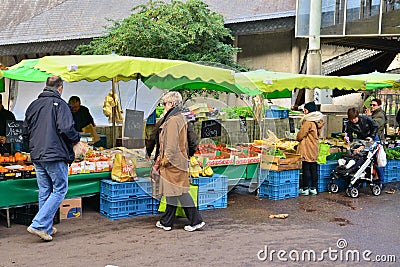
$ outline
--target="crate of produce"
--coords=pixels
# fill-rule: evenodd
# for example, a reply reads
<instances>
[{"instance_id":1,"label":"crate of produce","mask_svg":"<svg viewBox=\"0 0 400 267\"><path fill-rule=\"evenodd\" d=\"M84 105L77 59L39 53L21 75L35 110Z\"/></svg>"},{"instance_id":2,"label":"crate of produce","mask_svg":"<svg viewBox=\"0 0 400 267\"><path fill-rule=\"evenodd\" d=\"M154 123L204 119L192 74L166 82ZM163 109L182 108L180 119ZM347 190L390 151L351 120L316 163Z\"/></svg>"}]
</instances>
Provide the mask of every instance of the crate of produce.
<instances>
[{"instance_id":1,"label":"crate of produce","mask_svg":"<svg viewBox=\"0 0 400 267\"><path fill-rule=\"evenodd\" d=\"M271 170L275 171L292 170L301 169L301 155L297 154L289 153L285 153L285 158L280 158L282 157L272 155L262 154L261 159L261 163L260 165L261 169Z\"/></svg>"},{"instance_id":2,"label":"crate of produce","mask_svg":"<svg viewBox=\"0 0 400 267\"><path fill-rule=\"evenodd\" d=\"M104 198L110 200L115 200L133 198L146 198L152 195L152 185L150 180L145 178L139 178L138 180L130 182L125 182L121 183L110 180L105 179L101 181L100 188L100 195Z\"/></svg>"},{"instance_id":3,"label":"crate of produce","mask_svg":"<svg viewBox=\"0 0 400 267\"><path fill-rule=\"evenodd\" d=\"M13 223L29 226L32 222L33 219L36 215L39 209L37 204L31 204L22 207L14 208L13 211L14 216L13 217ZM58 209L55 215L53 220L53 224L57 224L60 223L60 209Z\"/></svg>"},{"instance_id":4,"label":"crate of produce","mask_svg":"<svg viewBox=\"0 0 400 267\"><path fill-rule=\"evenodd\" d=\"M298 182L296 183L289 183L282 185L277 186L271 185L267 183L263 183L259 188L259 192L258 196L261 198L266 198L272 200L280 200L290 198L298 197L299 191L299 184Z\"/></svg>"},{"instance_id":5,"label":"crate of produce","mask_svg":"<svg viewBox=\"0 0 400 267\"><path fill-rule=\"evenodd\" d=\"M289 110L287 109L266 109L265 112L266 118L288 118L289 116Z\"/></svg>"},{"instance_id":6,"label":"crate of produce","mask_svg":"<svg viewBox=\"0 0 400 267\"><path fill-rule=\"evenodd\" d=\"M199 190L198 197L198 209L201 210L206 210L222 208L226 208L227 206L227 192L200 192Z\"/></svg>"},{"instance_id":7,"label":"crate of produce","mask_svg":"<svg viewBox=\"0 0 400 267\"><path fill-rule=\"evenodd\" d=\"M261 184L265 182L271 185L275 185L275 186L279 185L283 185L289 183L298 183L300 175L300 171L301 170L298 169L294 170L278 171L262 170L260 171L259 184Z\"/></svg>"},{"instance_id":8,"label":"crate of produce","mask_svg":"<svg viewBox=\"0 0 400 267\"><path fill-rule=\"evenodd\" d=\"M228 177L224 175L219 174L215 174L211 177L204 177L192 178L191 183L199 186L199 192L218 192L222 191L227 192L228 190Z\"/></svg>"},{"instance_id":9,"label":"crate of produce","mask_svg":"<svg viewBox=\"0 0 400 267\"><path fill-rule=\"evenodd\" d=\"M111 219L115 219L133 217L138 216L149 215L153 214L153 198L150 197L146 198L133 198L120 200L110 201L100 196L100 213L105 216Z\"/></svg>"}]
</instances>

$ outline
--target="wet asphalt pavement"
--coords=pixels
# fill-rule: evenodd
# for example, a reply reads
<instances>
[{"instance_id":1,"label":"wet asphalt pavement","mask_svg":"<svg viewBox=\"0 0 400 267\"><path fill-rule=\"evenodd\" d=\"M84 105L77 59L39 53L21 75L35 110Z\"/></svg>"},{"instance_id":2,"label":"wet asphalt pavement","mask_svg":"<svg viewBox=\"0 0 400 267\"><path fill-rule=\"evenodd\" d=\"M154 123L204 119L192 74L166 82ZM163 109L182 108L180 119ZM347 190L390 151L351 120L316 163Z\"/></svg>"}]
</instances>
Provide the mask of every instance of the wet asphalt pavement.
<instances>
[{"instance_id":1,"label":"wet asphalt pavement","mask_svg":"<svg viewBox=\"0 0 400 267\"><path fill-rule=\"evenodd\" d=\"M26 232L26 226L13 224L12 228L0 227L0 267L17 266L104 266L108 264L116 266L287 266L400 266L400 183L386 185L381 196L373 196L369 188L361 188L359 197L355 199L346 196L343 191L336 194L321 193L316 196L307 196L275 201L258 198L245 187L237 186L228 193L228 208L200 212L207 223L203 231L188 233L182 229L187 222L185 218L177 219L172 231L167 232L155 227L155 222L159 219L159 215L133 218L112 221L98 214L98 199L94 198L83 199L83 218L64 220L56 226L59 231L52 242L44 243ZM269 214L288 214L287 219L269 219ZM316 253L315 259L323 258L323 260L308 260L306 254L311 251ZM391 262L377 263L377 256ZM396 189L394 194L384 193L390 189ZM352 256L358 254L361 258L357 260ZM278 251L283 254L278 259ZM345 255L349 255L349 260L345 260ZM305 260L301 258L303 252Z\"/></svg>"}]
</instances>

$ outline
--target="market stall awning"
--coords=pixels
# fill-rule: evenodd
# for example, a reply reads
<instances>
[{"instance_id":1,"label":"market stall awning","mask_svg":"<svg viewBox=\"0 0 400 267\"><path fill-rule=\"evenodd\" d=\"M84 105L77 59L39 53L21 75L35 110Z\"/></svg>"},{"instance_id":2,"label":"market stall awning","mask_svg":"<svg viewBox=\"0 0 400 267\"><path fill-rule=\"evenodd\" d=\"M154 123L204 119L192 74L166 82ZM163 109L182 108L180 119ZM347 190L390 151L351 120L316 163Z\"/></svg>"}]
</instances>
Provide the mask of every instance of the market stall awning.
<instances>
[{"instance_id":1,"label":"market stall awning","mask_svg":"<svg viewBox=\"0 0 400 267\"><path fill-rule=\"evenodd\" d=\"M233 72L230 70L197 64L185 61L135 57L112 55L73 55L69 56L48 56L38 59L32 59L24 60L10 68L7 72L7 78L18 80L36 82L44 82L48 76L53 74L60 76L67 82L75 82L83 80L90 81L98 80L103 82L108 81L113 79L126 81L140 78L147 86L151 88L155 86L159 88L171 90L192 89L208 89L239 94L243 93L235 85Z\"/></svg>"},{"instance_id":2,"label":"market stall awning","mask_svg":"<svg viewBox=\"0 0 400 267\"><path fill-rule=\"evenodd\" d=\"M371 72L373 73L345 76L353 79L362 80L366 81L366 89L368 90L372 90L385 88L394 89L400 90L400 74L374 72L373 72Z\"/></svg>"},{"instance_id":3,"label":"market stall awning","mask_svg":"<svg viewBox=\"0 0 400 267\"><path fill-rule=\"evenodd\" d=\"M45 82L47 78L48 77L52 75L51 73L47 73L34 68L34 67L37 63L38 59L26 59L4 71L4 77L9 79L28 82Z\"/></svg>"},{"instance_id":4,"label":"market stall awning","mask_svg":"<svg viewBox=\"0 0 400 267\"><path fill-rule=\"evenodd\" d=\"M324 89L362 90L360 89L365 89L365 81L360 79L346 78L348 77L313 75L298 74L279 72L274 72L262 70L255 71L245 72L235 74L236 83L240 86L247 89L252 93L256 94L258 90L264 93L281 92L286 93L295 89L313 89L317 88Z\"/></svg>"}]
</instances>

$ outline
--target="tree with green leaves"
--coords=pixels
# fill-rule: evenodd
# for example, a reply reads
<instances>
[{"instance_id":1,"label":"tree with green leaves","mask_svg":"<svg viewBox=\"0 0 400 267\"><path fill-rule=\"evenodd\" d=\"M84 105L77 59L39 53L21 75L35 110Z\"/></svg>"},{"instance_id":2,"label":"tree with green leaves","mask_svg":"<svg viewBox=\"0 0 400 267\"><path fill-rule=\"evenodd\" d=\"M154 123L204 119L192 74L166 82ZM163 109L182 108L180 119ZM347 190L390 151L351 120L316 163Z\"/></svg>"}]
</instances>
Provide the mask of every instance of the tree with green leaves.
<instances>
[{"instance_id":1,"label":"tree with green leaves","mask_svg":"<svg viewBox=\"0 0 400 267\"><path fill-rule=\"evenodd\" d=\"M244 69L233 62L233 57L240 49L234 48L230 43L233 39L229 29L224 26L223 17L209 9L206 3L201 0L189 0L184 2L173 0L169 3L156 0L151 0L146 4L133 7L131 16L119 21L112 20L112 26L106 28L108 32L105 36L93 39L88 45L80 45L76 51L81 54L108 54L115 53L119 55L185 60L192 62L211 62L225 65L239 69Z\"/></svg>"}]
</instances>

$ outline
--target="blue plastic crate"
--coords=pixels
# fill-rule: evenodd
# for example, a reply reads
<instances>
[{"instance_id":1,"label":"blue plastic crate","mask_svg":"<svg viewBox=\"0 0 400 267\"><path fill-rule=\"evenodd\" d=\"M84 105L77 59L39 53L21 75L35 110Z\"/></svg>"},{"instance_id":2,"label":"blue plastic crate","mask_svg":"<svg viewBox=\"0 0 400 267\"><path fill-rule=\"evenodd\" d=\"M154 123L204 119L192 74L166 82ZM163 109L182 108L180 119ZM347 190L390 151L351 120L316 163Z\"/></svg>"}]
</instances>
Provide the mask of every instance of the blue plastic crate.
<instances>
[{"instance_id":1,"label":"blue plastic crate","mask_svg":"<svg viewBox=\"0 0 400 267\"><path fill-rule=\"evenodd\" d=\"M160 203L160 200L159 199L155 199L153 198L152 210L152 214L160 214L162 213L158 211Z\"/></svg>"},{"instance_id":2,"label":"blue plastic crate","mask_svg":"<svg viewBox=\"0 0 400 267\"><path fill-rule=\"evenodd\" d=\"M282 185L290 183L297 183L299 182L300 174L300 170L298 169L294 170L278 171L263 170L263 168L260 173L259 182L260 183L258 184L267 183L274 186Z\"/></svg>"},{"instance_id":3,"label":"blue plastic crate","mask_svg":"<svg viewBox=\"0 0 400 267\"><path fill-rule=\"evenodd\" d=\"M211 177L204 177L192 178L191 183L199 186L199 193L208 192L227 192L228 190L228 177L224 175L219 174L215 174Z\"/></svg>"},{"instance_id":4,"label":"blue plastic crate","mask_svg":"<svg viewBox=\"0 0 400 267\"><path fill-rule=\"evenodd\" d=\"M198 209L201 210L206 210L222 208L227 208L227 192L206 192L200 193L199 191L198 198Z\"/></svg>"},{"instance_id":5,"label":"blue plastic crate","mask_svg":"<svg viewBox=\"0 0 400 267\"><path fill-rule=\"evenodd\" d=\"M100 212L105 215L111 218L113 217L117 217L119 218L125 216L129 216L131 217L153 213L153 198L136 199L138 198L110 201L106 199L101 196L100 199Z\"/></svg>"},{"instance_id":6,"label":"blue plastic crate","mask_svg":"<svg viewBox=\"0 0 400 267\"><path fill-rule=\"evenodd\" d=\"M271 185L263 183L259 188L259 195L258 193L259 198L266 198L272 200L278 200L290 198L298 197L299 193L299 184L297 183L290 183L282 185L276 186Z\"/></svg>"},{"instance_id":7,"label":"blue plastic crate","mask_svg":"<svg viewBox=\"0 0 400 267\"><path fill-rule=\"evenodd\" d=\"M382 183L385 184L385 183L396 182L400 181L399 172L394 172L396 173L390 172L392 173L388 172L389 173L385 172L385 175L384 175Z\"/></svg>"},{"instance_id":8,"label":"blue plastic crate","mask_svg":"<svg viewBox=\"0 0 400 267\"><path fill-rule=\"evenodd\" d=\"M385 166L384 173L384 175L382 183L384 183L395 182L400 181L400 169L395 168L389 169L388 170Z\"/></svg>"},{"instance_id":9,"label":"blue plastic crate","mask_svg":"<svg viewBox=\"0 0 400 267\"><path fill-rule=\"evenodd\" d=\"M132 198L146 198L152 195L152 186L150 180L144 178L140 178L136 181L128 182L117 182L110 180L102 179L100 185L100 195L104 198L110 201L117 200Z\"/></svg>"},{"instance_id":10,"label":"blue plastic crate","mask_svg":"<svg viewBox=\"0 0 400 267\"><path fill-rule=\"evenodd\" d=\"M317 188L317 192L328 192L328 185L331 181L331 177L319 177L318 180Z\"/></svg>"},{"instance_id":11,"label":"blue plastic crate","mask_svg":"<svg viewBox=\"0 0 400 267\"><path fill-rule=\"evenodd\" d=\"M156 110L154 110L152 114L147 118L147 120L146 124L150 125L154 125L156 122Z\"/></svg>"},{"instance_id":12,"label":"blue plastic crate","mask_svg":"<svg viewBox=\"0 0 400 267\"><path fill-rule=\"evenodd\" d=\"M288 118L289 116L289 110L285 109L266 109L265 112L266 118Z\"/></svg>"},{"instance_id":13,"label":"blue plastic crate","mask_svg":"<svg viewBox=\"0 0 400 267\"><path fill-rule=\"evenodd\" d=\"M318 172L318 175L322 177L327 177L331 175L332 170L334 170L338 165L337 161L327 161L327 163L325 164L318 164L317 168Z\"/></svg>"},{"instance_id":14,"label":"blue plastic crate","mask_svg":"<svg viewBox=\"0 0 400 267\"><path fill-rule=\"evenodd\" d=\"M115 220L127 218L137 217L142 216L146 216L153 215L153 213L151 212L133 212L129 214L125 215L112 215L107 213L103 211L100 211L100 214L105 217L111 220Z\"/></svg>"},{"instance_id":15,"label":"blue plastic crate","mask_svg":"<svg viewBox=\"0 0 400 267\"><path fill-rule=\"evenodd\" d=\"M387 165L385 166L385 170L387 170L400 169L400 160L387 160Z\"/></svg>"}]
</instances>

